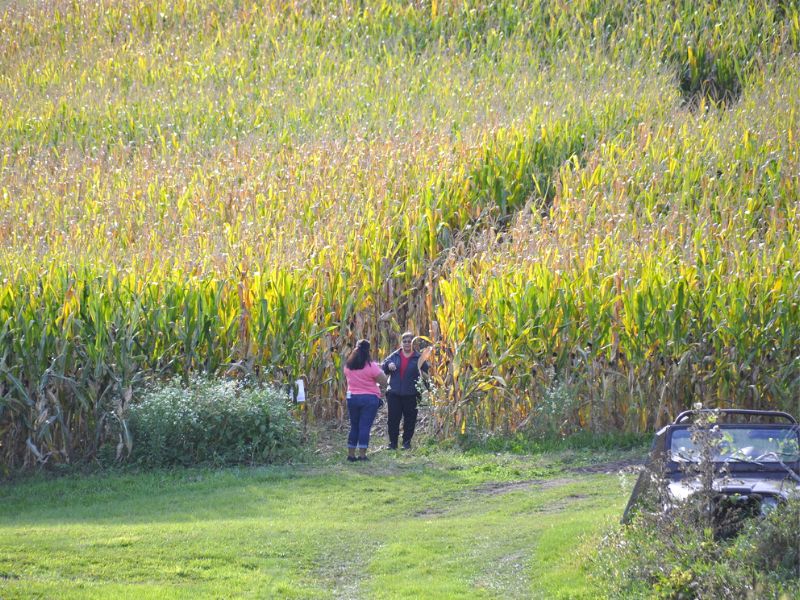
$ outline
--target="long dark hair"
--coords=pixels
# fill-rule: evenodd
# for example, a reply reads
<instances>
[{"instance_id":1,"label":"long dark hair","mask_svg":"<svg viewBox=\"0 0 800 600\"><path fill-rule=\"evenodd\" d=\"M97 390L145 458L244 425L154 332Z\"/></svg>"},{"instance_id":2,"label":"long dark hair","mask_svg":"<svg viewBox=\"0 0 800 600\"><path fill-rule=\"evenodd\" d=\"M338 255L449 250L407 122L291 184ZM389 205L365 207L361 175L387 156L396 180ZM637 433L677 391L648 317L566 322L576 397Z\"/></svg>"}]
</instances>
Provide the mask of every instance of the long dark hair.
<instances>
[{"instance_id":1,"label":"long dark hair","mask_svg":"<svg viewBox=\"0 0 800 600\"><path fill-rule=\"evenodd\" d=\"M365 339L362 339L357 342L356 346L348 356L346 360L346 366L352 370L359 370L364 368L367 364L371 362L370 357L370 345L369 341Z\"/></svg>"}]
</instances>

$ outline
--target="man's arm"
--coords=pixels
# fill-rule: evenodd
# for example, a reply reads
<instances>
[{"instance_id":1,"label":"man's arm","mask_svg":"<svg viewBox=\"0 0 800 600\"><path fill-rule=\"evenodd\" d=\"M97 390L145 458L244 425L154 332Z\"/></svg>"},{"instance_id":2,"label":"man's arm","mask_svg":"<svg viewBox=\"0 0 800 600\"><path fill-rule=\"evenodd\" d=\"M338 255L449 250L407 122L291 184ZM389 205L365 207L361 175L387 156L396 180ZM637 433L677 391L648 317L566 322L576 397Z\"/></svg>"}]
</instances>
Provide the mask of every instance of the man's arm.
<instances>
[{"instance_id":1,"label":"man's arm","mask_svg":"<svg viewBox=\"0 0 800 600\"><path fill-rule=\"evenodd\" d=\"M391 353L381 364L381 368L384 373L388 375L389 374L396 370L396 366L392 359L395 353Z\"/></svg>"}]
</instances>

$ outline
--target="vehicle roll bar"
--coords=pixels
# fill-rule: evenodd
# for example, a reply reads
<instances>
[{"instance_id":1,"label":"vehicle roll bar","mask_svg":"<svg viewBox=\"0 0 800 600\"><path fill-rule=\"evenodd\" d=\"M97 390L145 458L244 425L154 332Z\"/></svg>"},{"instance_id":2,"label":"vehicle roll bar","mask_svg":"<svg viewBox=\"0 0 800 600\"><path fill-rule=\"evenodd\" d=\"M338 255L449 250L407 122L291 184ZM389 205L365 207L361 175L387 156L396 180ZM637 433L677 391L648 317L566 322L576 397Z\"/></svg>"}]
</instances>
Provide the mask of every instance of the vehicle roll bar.
<instances>
[{"instance_id":1,"label":"vehicle roll bar","mask_svg":"<svg viewBox=\"0 0 800 600\"><path fill-rule=\"evenodd\" d=\"M690 417L697 414L710 413L718 412L721 415L742 415L749 416L768 417L785 420L792 424L797 424L797 421L791 414L781 411L756 410L752 409L702 409L698 410L689 410L681 412L674 420L673 424L688 422Z\"/></svg>"}]
</instances>

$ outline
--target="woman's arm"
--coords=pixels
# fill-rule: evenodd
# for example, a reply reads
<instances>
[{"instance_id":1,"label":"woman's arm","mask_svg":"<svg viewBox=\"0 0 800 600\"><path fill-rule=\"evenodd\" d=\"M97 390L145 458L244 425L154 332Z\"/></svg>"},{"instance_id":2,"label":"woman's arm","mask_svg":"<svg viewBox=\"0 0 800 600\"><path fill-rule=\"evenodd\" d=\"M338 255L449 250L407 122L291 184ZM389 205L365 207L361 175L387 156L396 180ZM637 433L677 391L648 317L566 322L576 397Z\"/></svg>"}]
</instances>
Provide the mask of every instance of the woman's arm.
<instances>
[{"instance_id":1,"label":"woman's arm","mask_svg":"<svg viewBox=\"0 0 800 600\"><path fill-rule=\"evenodd\" d=\"M381 391L381 395L385 395L387 390L388 382L387 376L383 372L379 372L376 377L376 381Z\"/></svg>"}]
</instances>

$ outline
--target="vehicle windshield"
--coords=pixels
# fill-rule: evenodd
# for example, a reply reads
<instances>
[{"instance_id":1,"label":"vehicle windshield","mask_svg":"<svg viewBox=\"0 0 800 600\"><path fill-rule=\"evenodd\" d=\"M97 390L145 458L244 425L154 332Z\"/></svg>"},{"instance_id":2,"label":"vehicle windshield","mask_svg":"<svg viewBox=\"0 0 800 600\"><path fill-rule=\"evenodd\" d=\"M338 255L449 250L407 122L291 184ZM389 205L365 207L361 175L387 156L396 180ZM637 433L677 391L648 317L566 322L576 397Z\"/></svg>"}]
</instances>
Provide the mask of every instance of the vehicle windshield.
<instances>
[{"instance_id":1,"label":"vehicle windshield","mask_svg":"<svg viewBox=\"0 0 800 600\"><path fill-rule=\"evenodd\" d=\"M800 445L797 428L778 427L768 428L727 427L720 425L722 435L715 450L714 462L753 462L764 463L795 462L800 460ZM678 462L698 462L699 454L691 438L691 432L687 429L679 429L672 432L670 447L671 460Z\"/></svg>"}]
</instances>

